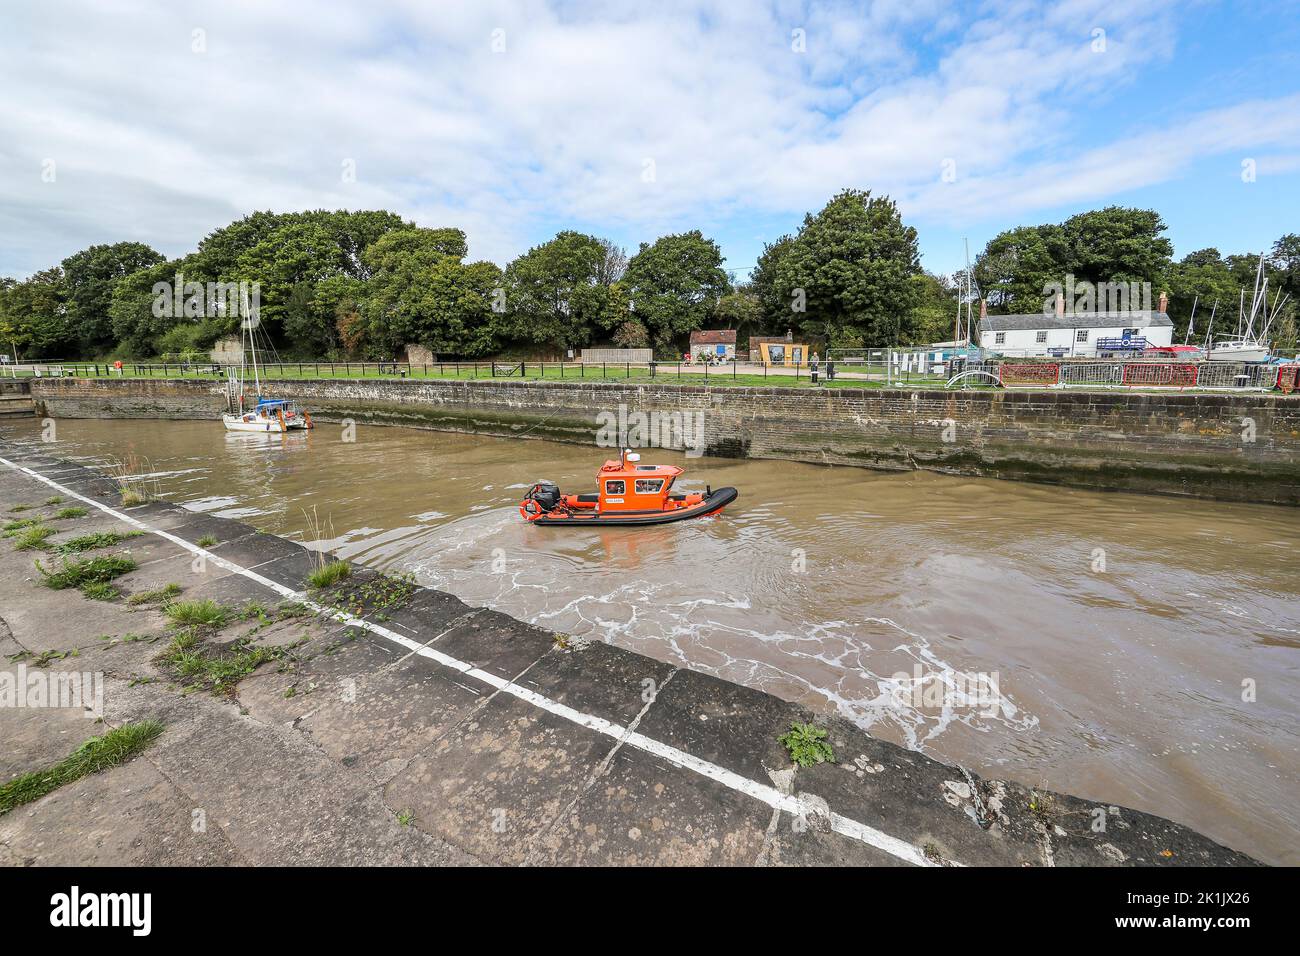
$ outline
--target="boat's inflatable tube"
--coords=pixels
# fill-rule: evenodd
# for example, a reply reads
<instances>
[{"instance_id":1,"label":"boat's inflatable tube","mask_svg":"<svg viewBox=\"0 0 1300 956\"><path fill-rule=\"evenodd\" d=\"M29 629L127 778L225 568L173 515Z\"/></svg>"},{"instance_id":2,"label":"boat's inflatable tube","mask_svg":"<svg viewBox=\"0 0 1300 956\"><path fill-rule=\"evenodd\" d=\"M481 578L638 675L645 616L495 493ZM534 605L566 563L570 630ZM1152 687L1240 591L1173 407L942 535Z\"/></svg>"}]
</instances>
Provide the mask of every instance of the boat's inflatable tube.
<instances>
[{"instance_id":1,"label":"boat's inflatable tube","mask_svg":"<svg viewBox=\"0 0 1300 956\"><path fill-rule=\"evenodd\" d=\"M548 513L533 519L531 523L535 525L560 526L640 526L665 524L710 515L717 512L738 498L738 491L731 486L713 490L699 505L670 511L622 512L610 512L603 515L591 512L585 514L577 512L556 514Z\"/></svg>"}]
</instances>

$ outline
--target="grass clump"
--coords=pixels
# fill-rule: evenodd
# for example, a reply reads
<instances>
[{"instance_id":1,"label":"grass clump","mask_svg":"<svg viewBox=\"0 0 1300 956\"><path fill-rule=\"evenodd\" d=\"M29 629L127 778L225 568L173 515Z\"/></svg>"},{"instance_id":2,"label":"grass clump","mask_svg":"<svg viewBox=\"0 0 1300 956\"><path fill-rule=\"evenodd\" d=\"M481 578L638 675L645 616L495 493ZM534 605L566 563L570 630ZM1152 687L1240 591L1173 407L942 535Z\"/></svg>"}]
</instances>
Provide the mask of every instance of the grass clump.
<instances>
[{"instance_id":1,"label":"grass clump","mask_svg":"<svg viewBox=\"0 0 1300 956\"><path fill-rule=\"evenodd\" d=\"M129 455L110 470L118 486L122 507L132 507L144 504L158 495L159 489L157 480L149 477L151 468L147 460Z\"/></svg>"},{"instance_id":2,"label":"grass clump","mask_svg":"<svg viewBox=\"0 0 1300 956\"><path fill-rule=\"evenodd\" d=\"M159 661L169 667L188 689L204 689L216 694L231 694L236 685L263 663L279 659L285 655L285 649L254 646L242 638L223 648L206 647L199 641L195 630L191 629L176 636Z\"/></svg>"},{"instance_id":3,"label":"grass clump","mask_svg":"<svg viewBox=\"0 0 1300 956\"><path fill-rule=\"evenodd\" d=\"M175 601L166 605L165 611L168 617L174 624L185 627L202 627L219 628L229 621L229 613L227 609L210 599L191 601Z\"/></svg>"},{"instance_id":4,"label":"grass clump","mask_svg":"<svg viewBox=\"0 0 1300 956\"><path fill-rule=\"evenodd\" d=\"M137 568L137 563L132 559L120 556L105 556L76 561L68 561L65 557L61 568L56 571L46 570L37 560L36 567L43 577L43 584L51 589L60 590L72 587L83 588L88 585L108 582Z\"/></svg>"},{"instance_id":5,"label":"grass clump","mask_svg":"<svg viewBox=\"0 0 1300 956\"><path fill-rule=\"evenodd\" d=\"M148 497L140 491L130 487L125 487L121 489L120 495L121 505L129 508L147 503Z\"/></svg>"},{"instance_id":6,"label":"grass clump","mask_svg":"<svg viewBox=\"0 0 1300 956\"><path fill-rule=\"evenodd\" d=\"M828 735L827 731L812 724L793 723L789 732L777 738L788 750L791 760L800 767L807 767L824 762L835 762L833 750L825 739Z\"/></svg>"},{"instance_id":7,"label":"grass clump","mask_svg":"<svg viewBox=\"0 0 1300 956\"><path fill-rule=\"evenodd\" d=\"M122 764L144 750L164 729L160 722L147 720L118 727L100 736L90 738L82 744L67 758L50 768L25 774L14 779L0 787L0 816L18 807L37 800L60 787L86 776Z\"/></svg>"},{"instance_id":8,"label":"grass clump","mask_svg":"<svg viewBox=\"0 0 1300 956\"><path fill-rule=\"evenodd\" d=\"M46 540L55 533L56 529L40 524L36 524L13 533L15 550L23 550L44 549Z\"/></svg>"},{"instance_id":9,"label":"grass clump","mask_svg":"<svg viewBox=\"0 0 1300 956\"><path fill-rule=\"evenodd\" d=\"M142 536L144 532L137 530L126 532L98 532L73 538L57 546L56 551L61 554L69 554L78 553L110 547L130 538Z\"/></svg>"},{"instance_id":10,"label":"grass clump","mask_svg":"<svg viewBox=\"0 0 1300 956\"><path fill-rule=\"evenodd\" d=\"M9 509L11 513L20 513L31 509L34 506L27 504L18 504Z\"/></svg>"},{"instance_id":11,"label":"grass clump","mask_svg":"<svg viewBox=\"0 0 1300 956\"><path fill-rule=\"evenodd\" d=\"M218 543L218 539L213 535L206 535L199 538L196 543L200 547L210 547L215 545Z\"/></svg>"},{"instance_id":12,"label":"grass clump","mask_svg":"<svg viewBox=\"0 0 1300 956\"><path fill-rule=\"evenodd\" d=\"M44 504L47 506L53 506L61 504L65 499L60 496L53 496L45 500Z\"/></svg>"},{"instance_id":13,"label":"grass clump","mask_svg":"<svg viewBox=\"0 0 1300 956\"><path fill-rule=\"evenodd\" d=\"M90 599L104 601L113 601L121 596L121 592L112 584L105 582L93 582L82 586L81 591L84 596Z\"/></svg>"},{"instance_id":14,"label":"grass clump","mask_svg":"<svg viewBox=\"0 0 1300 956\"><path fill-rule=\"evenodd\" d=\"M316 589L322 589L327 588L344 580L350 575L350 566L346 561L336 560L320 565L307 576L307 584Z\"/></svg>"},{"instance_id":15,"label":"grass clump","mask_svg":"<svg viewBox=\"0 0 1300 956\"><path fill-rule=\"evenodd\" d=\"M18 519L6 523L3 527L2 531L5 537L11 537L26 528L41 524L43 519L37 517L32 518Z\"/></svg>"},{"instance_id":16,"label":"grass clump","mask_svg":"<svg viewBox=\"0 0 1300 956\"><path fill-rule=\"evenodd\" d=\"M1035 789L1031 791L1028 807L1031 813L1041 822L1045 824L1050 823L1057 814L1057 804L1051 794Z\"/></svg>"},{"instance_id":17,"label":"grass clump","mask_svg":"<svg viewBox=\"0 0 1300 956\"><path fill-rule=\"evenodd\" d=\"M136 593L130 596L127 603L134 606L154 603L165 604L182 592L183 588L178 583L168 583L164 587Z\"/></svg>"},{"instance_id":18,"label":"grass clump","mask_svg":"<svg viewBox=\"0 0 1300 956\"><path fill-rule=\"evenodd\" d=\"M86 507L77 506L73 506L61 509L53 515L52 520L62 520L83 517L88 513Z\"/></svg>"}]
</instances>

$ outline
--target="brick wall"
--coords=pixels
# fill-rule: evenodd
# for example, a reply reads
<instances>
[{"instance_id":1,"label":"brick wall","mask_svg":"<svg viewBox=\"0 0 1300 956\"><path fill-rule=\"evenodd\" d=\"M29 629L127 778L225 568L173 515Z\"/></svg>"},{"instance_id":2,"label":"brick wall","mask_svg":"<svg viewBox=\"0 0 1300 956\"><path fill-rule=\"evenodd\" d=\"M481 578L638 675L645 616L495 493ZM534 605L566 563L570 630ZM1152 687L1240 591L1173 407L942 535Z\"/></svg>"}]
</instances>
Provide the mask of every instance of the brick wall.
<instances>
[{"instance_id":1,"label":"brick wall","mask_svg":"<svg viewBox=\"0 0 1300 956\"><path fill-rule=\"evenodd\" d=\"M276 382L275 395L300 399L318 422L355 421L593 444L600 412L702 412L706 454L739 457L774 458L885 469L912 469L1249 501L1300 504L1300 396L1229 394L981 390L964 393L926 390L741 388L601 382L312 380ZM33 395L51 417L216 418L225 405L220 383L189 381L43 379L33 383Z\"/></svg>"}]
</instances>

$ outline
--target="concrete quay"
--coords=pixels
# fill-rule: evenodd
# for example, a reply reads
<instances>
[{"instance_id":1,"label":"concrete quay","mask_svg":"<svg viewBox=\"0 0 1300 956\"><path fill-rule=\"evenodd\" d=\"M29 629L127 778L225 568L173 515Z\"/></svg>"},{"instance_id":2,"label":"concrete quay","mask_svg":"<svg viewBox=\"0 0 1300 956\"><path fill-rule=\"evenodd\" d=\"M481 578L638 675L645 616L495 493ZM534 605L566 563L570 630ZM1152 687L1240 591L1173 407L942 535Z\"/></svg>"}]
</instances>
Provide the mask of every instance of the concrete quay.
<instances>
[{"instance_id":1,"label":"concrete quay","mask_svg":"<svg viewBox=\"0 0 1300 956\"><path fill-rule=\"evenodd\" d=\"M165 731L138 757L0 815L0 864L696 865L1248 866L1256 862L1178 824L1137 811L988 779L873 738L845 720L805 710L766 694L600 643L583 643L359 566L330 588L310 589L306 577L320 564L318 553L239 523L156 500L125 508L116 480L28 448L0 442L0 514L6 522L38 517L58 530L36 550L16 550L12 538L0 538L0 672L103 674L102 720L70 708L0 706L0 783L59 762L89 737L126 723L155 718ZM130 599L178 584L176 601L214 601L227 612L221 625L197 629L198 651L215 658L259 648L267 660L220 692L197 686L167 660L178 629L162 602ZM36 564L57 568L59 544L97 532L139 533L74 558L127 555L137 567L112 581L120 596L106 601L44 586ZM824 727L836 761L796 768L778 738L798 722ZM53 518L67 507L87 509L81 517Z\"/></svg>"}]
</instances>

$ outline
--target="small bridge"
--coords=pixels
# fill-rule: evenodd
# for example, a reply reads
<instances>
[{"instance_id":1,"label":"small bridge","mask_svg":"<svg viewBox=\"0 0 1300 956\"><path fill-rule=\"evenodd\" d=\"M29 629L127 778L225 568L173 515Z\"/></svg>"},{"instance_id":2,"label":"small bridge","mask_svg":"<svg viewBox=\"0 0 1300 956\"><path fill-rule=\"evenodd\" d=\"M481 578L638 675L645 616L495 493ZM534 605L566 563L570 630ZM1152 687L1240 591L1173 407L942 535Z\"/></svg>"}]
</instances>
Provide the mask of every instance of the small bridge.
<instances>
[{"instance_id":1,"label":"small bridge","mask_svg":"<svg viewBox=\"0 0 1300 956\"><path fill-rule=\"evenodd\" d=\"M968 370L950 378L946 384L946 387L950 387L959 382L963 383L963 388L971 378L981 376L988 381L983 384L1001 385L1000 377L996 373L981 369Z\"/></svg>"}]
</instances>

